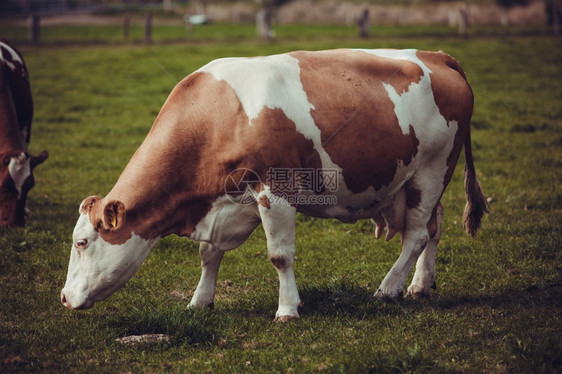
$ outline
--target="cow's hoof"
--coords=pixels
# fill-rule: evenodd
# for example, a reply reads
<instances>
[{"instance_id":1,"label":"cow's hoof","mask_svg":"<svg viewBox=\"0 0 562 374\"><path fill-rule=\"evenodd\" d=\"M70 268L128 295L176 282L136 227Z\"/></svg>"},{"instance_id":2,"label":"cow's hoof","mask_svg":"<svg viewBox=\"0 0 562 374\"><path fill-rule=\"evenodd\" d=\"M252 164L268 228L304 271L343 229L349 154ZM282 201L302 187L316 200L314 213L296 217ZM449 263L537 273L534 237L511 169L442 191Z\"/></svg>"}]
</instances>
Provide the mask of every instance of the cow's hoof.
<instances>
[{"instance_id":1,"label":"cow's hoof","mask_svg":"<svg viewBox=\"0 0 562 374\"><path fill-rule=\"evenodd\" d=\"M294 314L290 315L286 315L276 316L274 320L274 322L279 322L283 323L288 322L293 320L297 320L301 317L297 314Z\"/></svg>"},{"instance_id":2,"label":"cow's hoof","mask_svg":"<svg viewBox=\"0 0 562 374\"><path fill-rule=\"evenodd\" d=\"M191 302L187 305L187 309L207 309L214 310L214 302L213 302L206 304L200 304Z\"/></svg>"},{"instance_id":3,"label":"cow's hoof","mask_svg":"<svg viewBox=\"0 0 562 374\"><path fill-rule=\"evenodd\" d=\"M401 291L394 294L385 292L383 290L379 289L374 295L375 298L383 300L393 300L402 299L403 297L403 292Z\"/></svg>"},{"instance_id":4,"label":"cow's hoof","mask_svg":"<svg viewBox=\"0 0 562 374\"><path fill-rule=\"evenodd\" d=\"M414 298L412 299L428 298L430 297L430 293L431 289L436 289L436 284L434 281L433 284L429 287L422 287L411 284L409 288L408 287L407 296Z\"/></svg>"},{"instance_id":5,"label":"cow's hoof","mask_svg":"<svg viewBox=\"0 0 562 374\"><path fill-rule=\"evenodd\" d=\"M287 322L299 319L300 318L299 313L295 311L296 312L290 312L287 314L279 312L275 313L275 317L274 322Z\"/></svg>"},{"instance_id":6,"label":"cow's hoof","mask_svg":"<svg viewBox=\"0 0 562 374\"><path fill-rule=\"evenodd\" d=\"M429 293L419 292L412 292L414 293L408 292L407 296L408 296L415 300L417 299L430 298L430 294Z\"/></svg>"}]
</instances>

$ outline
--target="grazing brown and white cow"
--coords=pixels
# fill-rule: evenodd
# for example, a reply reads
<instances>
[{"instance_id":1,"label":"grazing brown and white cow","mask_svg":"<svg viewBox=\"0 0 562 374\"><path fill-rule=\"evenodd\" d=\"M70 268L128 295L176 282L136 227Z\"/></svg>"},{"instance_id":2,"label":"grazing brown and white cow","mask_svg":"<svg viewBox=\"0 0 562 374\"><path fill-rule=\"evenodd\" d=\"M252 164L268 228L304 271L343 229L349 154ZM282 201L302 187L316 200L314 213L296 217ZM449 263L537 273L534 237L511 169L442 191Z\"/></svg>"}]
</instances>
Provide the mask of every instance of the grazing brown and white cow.
<instances>
[{"instance_id":1,"label":"grazing brown and white cow","mask_svg":"<svg viewBox=\"0 0 562 374\"><path fill-rule=\"evenodd\" d=\"M34 185L34 178L32 173L35 166L45 161L48 156L46 150L37 156L30 156L27 151L30 138L31 125L33 114L33 106L28 73L23 58L6 40L0 39L0 182L0 226L23 226L28 212L26 208L27 194Z\"/></svg>"},{"instance_id":2,"label":"grazing brown and white cow","mask_svg":"<svg viewBox=\"0 0 562 374\"><path fill-rule=\"evenodd\" d=\"M301 51L267 57L219 59L208 64L181 81L170 94L148 135L127 166L114 187L105 198L89 197L81 203L74 234L67 279L61 294L62 303L68 308L84 309L107 297L123 285L138 269L155 243L171 233L200 241L202 276L190 304L193 308L213 305L218 270L224 252L241 245L261 221L267 238L268 256L278 272L280 283L277 319L284 320L300 317L297 310L300 303L293 268L295 249L295 216L298 211L315 217L335 218L347 223L370 218L377 224L376 236L380 237L383 227L388 227L387 239L400 232L402 239L402 253L376 292L376 296L396 297L402 293L407 275L417 260L416 272L408 291L412 296L428 295L434 283L435 255L440 236L443 211L440 199L451 178L462 148L465 147L465 186L468 200L465 212L465 227L474 237L487 206L475 174L471 152L470 122L473 106L473 95L459 64L446 54L409 50L333 50L314 52Z\"/></svg>"}]
</instances>

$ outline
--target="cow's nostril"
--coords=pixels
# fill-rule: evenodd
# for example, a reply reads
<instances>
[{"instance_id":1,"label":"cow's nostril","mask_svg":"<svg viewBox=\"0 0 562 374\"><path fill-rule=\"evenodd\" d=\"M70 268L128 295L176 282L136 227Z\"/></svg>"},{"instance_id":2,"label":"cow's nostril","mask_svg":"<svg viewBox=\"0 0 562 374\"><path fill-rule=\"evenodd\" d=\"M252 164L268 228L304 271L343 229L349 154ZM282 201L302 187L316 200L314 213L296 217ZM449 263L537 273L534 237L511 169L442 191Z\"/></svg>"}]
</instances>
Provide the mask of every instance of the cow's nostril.
<instances>
[{"instance_id":1,"label":"cow's nostril","mask_svg":"<svg viewBox=\"0 0 562 374\"><path fill-rule=\"evenodd\" d=\"M62 304L68 308L69 306L69 304L64 293L61 293L61 300Z\"/></svg>"}]
</instances>

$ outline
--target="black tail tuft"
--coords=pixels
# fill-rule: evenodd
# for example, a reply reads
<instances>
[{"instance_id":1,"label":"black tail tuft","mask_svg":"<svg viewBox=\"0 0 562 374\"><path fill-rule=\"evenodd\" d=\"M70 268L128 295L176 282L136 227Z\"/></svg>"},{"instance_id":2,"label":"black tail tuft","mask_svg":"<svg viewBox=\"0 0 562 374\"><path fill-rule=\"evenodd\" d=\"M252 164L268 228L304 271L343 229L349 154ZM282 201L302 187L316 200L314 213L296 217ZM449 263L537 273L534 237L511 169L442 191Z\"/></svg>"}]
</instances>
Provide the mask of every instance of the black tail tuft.
<instances>
[{"instance_id":1,"label":"black tail tuft","mask_svg":"<svg viewBox=\"0 0 562 374\"><path fill-rule=\"evenodd\" d=\"M464 227L467 234L468 234L475 238L480 225L483 214L489 212L489 207L480 185L477 179L472 156L470 129L469 128L465 143L465 165L464 178L465 190L467 197L467 202L463 216Z\"/></svg>"}]
</instances>

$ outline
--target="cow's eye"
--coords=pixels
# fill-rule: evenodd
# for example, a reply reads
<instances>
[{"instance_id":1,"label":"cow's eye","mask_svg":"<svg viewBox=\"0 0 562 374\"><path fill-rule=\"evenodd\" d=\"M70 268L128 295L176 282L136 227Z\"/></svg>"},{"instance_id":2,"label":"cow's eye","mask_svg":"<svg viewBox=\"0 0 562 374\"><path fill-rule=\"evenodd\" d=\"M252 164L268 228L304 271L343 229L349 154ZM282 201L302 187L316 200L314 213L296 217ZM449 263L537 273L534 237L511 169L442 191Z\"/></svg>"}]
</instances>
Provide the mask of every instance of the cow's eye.
<instances>
[{"instance_id":1,"label":"cow's eye","mask_svg":"<svg viewBox=\"0 0 562 374\"><path fill-rule=\"evenodd\" d=\"M88 241L87 239L80 239L76 241L76 244L75 244L78 249L85 249L87 247Z\"/></svg>"}]
</instances>

